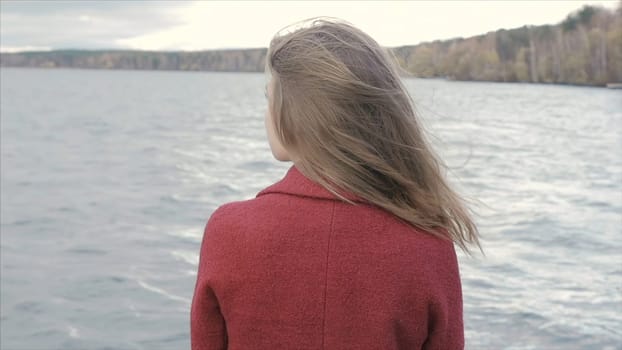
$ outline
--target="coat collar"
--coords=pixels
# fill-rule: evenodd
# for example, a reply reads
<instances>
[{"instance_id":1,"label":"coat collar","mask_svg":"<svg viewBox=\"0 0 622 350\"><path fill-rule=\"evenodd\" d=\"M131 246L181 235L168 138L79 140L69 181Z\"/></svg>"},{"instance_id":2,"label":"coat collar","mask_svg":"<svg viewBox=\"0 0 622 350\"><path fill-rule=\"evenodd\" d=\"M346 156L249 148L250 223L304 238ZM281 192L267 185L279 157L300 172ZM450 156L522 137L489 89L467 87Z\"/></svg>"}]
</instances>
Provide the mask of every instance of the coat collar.
<instances>
[{"instance_id":1,"label":"coat collar","mask_svg":"<svg viewBox=\"0 0 622 350\"><path fill-rule=\"evenodd\" d=\"M287 194L296 196L313 198L331 200L342 200L319 184L309 179L298 170L295 165L292 165L283 178L279 181L259 192L256 197L273 193ZM356 195L342 191L339 192L346 198L355 202L367 203L367 201Z\"/></svg>"}]
</instances>

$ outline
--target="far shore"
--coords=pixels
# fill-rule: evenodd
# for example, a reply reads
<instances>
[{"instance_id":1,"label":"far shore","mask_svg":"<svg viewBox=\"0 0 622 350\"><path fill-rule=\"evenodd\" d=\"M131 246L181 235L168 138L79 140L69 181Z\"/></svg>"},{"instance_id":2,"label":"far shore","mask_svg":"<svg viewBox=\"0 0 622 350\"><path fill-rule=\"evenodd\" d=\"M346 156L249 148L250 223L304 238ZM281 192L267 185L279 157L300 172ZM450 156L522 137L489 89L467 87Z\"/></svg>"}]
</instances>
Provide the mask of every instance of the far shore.
<instances>
[{"instance_id":1,"label":"far shore","mask_svg":"<svg viewBox=\"0 0 622 350\"><path fill-rule=\"evenodd\" d=\"M97 71L126 72L159 72L170 73L174 72L187 73L198 73L249 74L263 74L263 71L246 71L224 70L214 71L216 70L194 70L172 69L148 69L116 68L94 67L78 67L60 66L54 67L32 66L12 66L0 65L0 69L21 69L44 70L74 70ZM514 84L529 85L540 85L557 86L580 87L601 88L616 89L622 89L622 83L608 83L604 85L579 84L563 83L541 82L517 81L472 80L453 79L448 77L420 77L413 75L399 75L404 79L412 79L435 80L453 82L486 83Z\"/></svg>"}]
</instances>

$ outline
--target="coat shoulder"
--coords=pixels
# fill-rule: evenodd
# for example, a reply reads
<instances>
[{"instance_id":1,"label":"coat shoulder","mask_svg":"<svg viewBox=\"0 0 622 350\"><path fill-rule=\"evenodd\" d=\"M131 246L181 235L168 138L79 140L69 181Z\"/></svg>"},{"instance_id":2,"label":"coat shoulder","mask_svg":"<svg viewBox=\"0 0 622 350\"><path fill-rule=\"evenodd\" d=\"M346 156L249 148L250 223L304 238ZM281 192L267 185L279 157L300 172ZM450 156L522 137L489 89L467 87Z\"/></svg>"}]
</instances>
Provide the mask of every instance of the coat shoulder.
<instances>
[{"instance_id":1,"label":"coat shoulder","mask_svg":"<svg viewBox=\"0 0 622 350\"><path fill-rule=\"evenodd\" d=\"M223 204L214 210L207 221L206 231L210 230L221 231L224 229L232 228L245 219L247 212L257 206L256 199L255 198L247 200L230 202Z\"/></svg>"}]
</instances>

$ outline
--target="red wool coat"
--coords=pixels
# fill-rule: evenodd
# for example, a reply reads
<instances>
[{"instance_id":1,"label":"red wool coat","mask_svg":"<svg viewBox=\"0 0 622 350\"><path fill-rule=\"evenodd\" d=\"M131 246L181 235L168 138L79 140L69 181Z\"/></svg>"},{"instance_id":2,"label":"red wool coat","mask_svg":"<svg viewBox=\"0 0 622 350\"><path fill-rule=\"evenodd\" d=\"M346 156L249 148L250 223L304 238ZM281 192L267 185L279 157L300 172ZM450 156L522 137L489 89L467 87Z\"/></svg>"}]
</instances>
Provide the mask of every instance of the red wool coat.
<instances>
[{"instance_id":1,"label":"red wool coat","mask_svg":"<svg viewBox=\"0 0 622 350\"><path fill-rule=\"evenodd\" d=\"M446 350L464 349L462 296L458 265L453 243L423 233L396 219L392 214L360 201L356 206L341 201L324 188L305 177L293 166L281 181L261 191L254 199L226 204L215 210L207 223L201 248L197 280L191 310L191 342L193 350L232 349L412 349Z\"/></svg>"}]
</instances>

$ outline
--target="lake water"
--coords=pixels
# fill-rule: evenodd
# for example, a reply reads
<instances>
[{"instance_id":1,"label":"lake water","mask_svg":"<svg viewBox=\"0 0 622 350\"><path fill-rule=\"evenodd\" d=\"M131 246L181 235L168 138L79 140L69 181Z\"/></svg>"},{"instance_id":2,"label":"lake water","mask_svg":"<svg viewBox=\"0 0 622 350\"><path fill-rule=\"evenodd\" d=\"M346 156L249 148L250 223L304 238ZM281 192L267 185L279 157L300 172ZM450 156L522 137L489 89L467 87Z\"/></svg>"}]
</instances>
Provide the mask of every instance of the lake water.
<instances>
[{"instance_id":1,"label":"lake water","mask_svg":"<svg viewBox=\"0 0 622 350\"><path fill-rule=\"evenodd\" d=\"M224 202L250 198L266 186L280 179L290 165L274 161L264 138L263 119L266 106L263 74L15 69L1 69L1 349L189 349L189 308L194 286L199 247L205 222L213 210ZM486 255L472 258L460 253L467 349L622 349L622 92L608 89L536 85L455 82L410 79L404 81L450 169L450 178L474 203Z\"/></svg>"}]
</instances>

